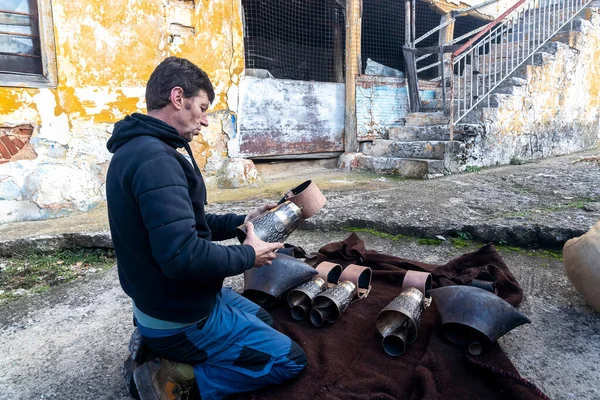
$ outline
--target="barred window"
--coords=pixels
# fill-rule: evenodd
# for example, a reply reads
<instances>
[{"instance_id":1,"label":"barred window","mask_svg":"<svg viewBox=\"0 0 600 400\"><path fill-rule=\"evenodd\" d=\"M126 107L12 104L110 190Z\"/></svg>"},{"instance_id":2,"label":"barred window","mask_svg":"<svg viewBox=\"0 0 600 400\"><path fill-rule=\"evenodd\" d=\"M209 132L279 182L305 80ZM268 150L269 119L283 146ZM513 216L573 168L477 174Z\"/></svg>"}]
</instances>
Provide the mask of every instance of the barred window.
<instances>
[{"instance_id":1,"label":"barred window","mask_svg":"<svg viewBox=\"0 0 600 400\"><path fill-rule=\"evenodd\" d=\"M56 85L56 61L54 51L53 27L51 13L51 0L0 0L0 86L46 87Z\"/></svg>"},{"instance_id":2,"label":"barred window","mask_svg":"<svg viewBox=\"0 0 600 400\"><path fill-rule=\"evenodd\" d=\"M15 72L20 73L42 74L42 71L38 23L37 6L36 1L32 0L4 0L0 2L2 8L0 10L0 72L9 73Z\"/></svg>"}]
</instances>

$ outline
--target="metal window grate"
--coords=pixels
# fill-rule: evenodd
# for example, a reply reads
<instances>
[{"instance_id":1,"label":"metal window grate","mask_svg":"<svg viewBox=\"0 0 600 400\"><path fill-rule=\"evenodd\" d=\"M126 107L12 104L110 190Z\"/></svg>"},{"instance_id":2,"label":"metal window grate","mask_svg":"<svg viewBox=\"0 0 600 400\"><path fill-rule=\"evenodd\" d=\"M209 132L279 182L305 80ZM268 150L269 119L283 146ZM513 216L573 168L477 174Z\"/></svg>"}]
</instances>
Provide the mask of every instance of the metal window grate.
<instances>
[{"instance_id":1,"label":"metal window grate","mask_svg":"<svg viewBox=\"0 0 600 400\"><path fill-rule=\"evenodd\" d=\"M253 73L284 79L330 82L343 82L345 33L344 9L335 0L242 0L244 19L245 62L248 74Z\"/></svg>"},{"instance_id":2,"label":"metal window grate","mask_svg":"<svg viewBox=\"0 0 600 400\"><path fill-rule=\"evenodd\" d=\"M384 69L376 64L379 64L395 70L404 72L405 68L401 47L404 41L404 2L395 0L363 0L361 39L361 72L370 75L384 75ZM393 75L393 70L388 72Z\"/></svg>"},{"instance_id":3,"label":"metal window grate","mask_svg":"<svg viewBox=\"0 0 600 400\"><path fill-rule=\"evenodd\" d=\"M0 73L9 73L43 74L41 55L39 32L38 24L37 3L35 0L4 0L0 12Z\"/></svg>"}]
</instances>

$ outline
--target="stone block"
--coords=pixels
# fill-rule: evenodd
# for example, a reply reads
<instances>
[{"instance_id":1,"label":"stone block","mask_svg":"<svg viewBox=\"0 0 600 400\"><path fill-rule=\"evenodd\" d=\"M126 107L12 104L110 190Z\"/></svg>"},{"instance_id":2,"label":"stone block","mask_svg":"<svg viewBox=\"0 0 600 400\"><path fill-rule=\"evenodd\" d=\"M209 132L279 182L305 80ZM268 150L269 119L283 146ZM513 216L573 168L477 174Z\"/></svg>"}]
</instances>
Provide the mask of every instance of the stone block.
<instances>
[{"instance_id":1,"label":"stone block","mask_svg":"<svg viewBox=\"0 0 600 400\"><path fill-rule=\"evenodd\" d=\"M450 134L450 129L448 125L434 125L432 126L413 126L391 127L387 129L389 140L404 141L410 142L415 141L440 141L449 140Z\"/></svg>"},{"instance_id":2,"label":"stone block","mask_svg":"<svg viewBox=\"0 0 600 400\"><path fill-rule=\"evenodd\" d=\"M102 200L102 196L99 182L90 172L75 166L71 166L58 164L42 164L29 175L25 181L25 197L42 209L58 210L65 209L75 211L85 211L94 206L98 205Z\"/></svg>"},{"instance_id":3,"label":"stone block","mask_svg":"<svg viewBox=\"0 0 600 400\"><path fill-rule=\"evenodd\" d=\"M405 125L410 126L420 126L443 125L449 123L449 117L442 112L417 112L408 114L405 119Z\"/></svg>"},{"instance_id":4,"label":"stone block","mask_svg":"<svg viewBox=\"0 0 600 400\"><path fill-rule=\"evenodd\" d=\"M393 175L397 175L408 178L425 179L441 176L445 174L444 163L442 160L429 160L401 158L363 156L359 158L359 165L357 169L371 171L377 173Z\"/></svg>"},{"instance_id":5,"label":"stone block","mask_svg":"<svg viewBox=\"0 0 600 400\"><path fill-rule=\"evenodd\" d=\"M443 159L445 148L444 142L428 141L420 141L404 142L389 140L376 140L368 151L368 155L372 156L381 157L415 158L424 159Z\"/></svg>"},{"instance_id":6,"label":"stone block","mask_svg":"<svg viewBox=\"0 0 600 400\"><path fill-rule=\"evenodd\" d=\"M251 160L240 158L232 158L226 160L223 164L223 166L217 179L217 187L224 189L232 189L251 186L258 183L258 173L253 162Z\"/></svg>"},{"instance_id":7,"label":"stone block","mask_svg":"<svg viewBox=\"0 0 600 400\"><path fill-rule=\"evenodd\" d=\"M362 153L343 153L338 159L338 163L337 165L339 169L353 170L358 168L359 160L363 155Z\"/></svg>"}]
</instances>

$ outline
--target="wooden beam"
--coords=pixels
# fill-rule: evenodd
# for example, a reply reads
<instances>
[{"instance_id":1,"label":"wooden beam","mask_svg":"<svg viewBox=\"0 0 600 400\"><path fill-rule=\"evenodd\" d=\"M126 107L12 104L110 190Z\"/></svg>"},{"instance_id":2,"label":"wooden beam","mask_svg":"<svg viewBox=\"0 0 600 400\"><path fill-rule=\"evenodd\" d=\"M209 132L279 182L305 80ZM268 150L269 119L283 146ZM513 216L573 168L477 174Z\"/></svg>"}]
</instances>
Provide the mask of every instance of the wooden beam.
<instances>
[{"instance_id":1,"label":"wooden beam","mask_svg":"<svg viewBox=\"0 0 600 400\"><path fill-rule=\"evenodd\" d=\"M344 148L345 152L357 152L359 148L357 137L356 96L356 78L361 72L361 39L362 17L362 0L346 0L346 48L345 63L346 67L345 82L345 117L344 140Z\"/></svg>"},{"instance_id":2,"label":"wooden beam","mask_svg":"<svg viewBox=\"0 0 600 400\"><path fill-rule=\"evenodd\" d=\"M451 79L453 75L453 70L452 65L449 65L451 60L451 54L440 54L439 60L441 64L439 68L439 75L444 77L448 77ZM454 35L454 30L455 24L453 21L451 24L447 25L439 31L439 46L443 48L443 46L453 41ZM442 25L452 18L450 12L441 16L440 25ZM445 81L441 84L445 87ZM443 50L439 53L445 53Z\"/></svg>"},{"instance_id":3,"label":"wooden beam","mask_svg":"<svg viewBox=\"0 0 600 400\"><path fill-rule=\"evenodd\" d=\"M406 66L406 77L408 88L410 111L412 113L419 112L421 108L421 104L418 89L418 81L416 69L415 53L405 46L404 46L403 50L404 58Z\"/></svg>"},{"instance_id":4,"label":"wooden beam","mask_svg":"<svg viewBox=\"0 0 600 400\"><path fill-rule=\"evenodd\" d=\"M334 31L334 68L335 82L342 83L344 82L344 50L343 46L345 45L343 41L343 29L345 29L342 24L344 20L343 15L336 15Z\"/></svg>"}]
</instances>

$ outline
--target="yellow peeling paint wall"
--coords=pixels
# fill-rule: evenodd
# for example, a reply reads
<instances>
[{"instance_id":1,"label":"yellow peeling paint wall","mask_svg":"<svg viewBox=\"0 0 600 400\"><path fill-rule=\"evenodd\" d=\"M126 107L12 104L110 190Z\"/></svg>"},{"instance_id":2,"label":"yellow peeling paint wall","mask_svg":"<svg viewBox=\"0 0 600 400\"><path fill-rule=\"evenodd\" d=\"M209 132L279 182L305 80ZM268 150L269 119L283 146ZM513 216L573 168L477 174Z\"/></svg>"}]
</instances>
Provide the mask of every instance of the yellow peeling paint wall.
<instances>
[{"instance_id":1,"label":"yellow peeling paint wall","mask_svg":"<svg viewBox=\"0 0 600 400\"><path fill-rule=\"evenodd\" d=\"M146 81L157 64L165 58L172 55L189 59L207 72L215 86L216 98L212 107L211 124L192 145L198 164L210 171L218 169L227 156L227 141L234 133L234 117L237 105L239 80L244 68L241 8L239 0L113 0L109 2L90 0L53 0L52 5L58 72L58 86L54 89L33 89L0 87L0 125L30 124L36 126L30 142L38 157L32 160L13 161L0 165L0 208L4 205L9 215L0 215L0 223L12 220L43 218L46 210L84 209L102 201L104 176L110 155L104 147L115 122L133 112L145 112L144 93ZM87 201L72 195L67 183L44 184L42 177L50 178L57 171L39 171L45 164L53 164L70 169L76 168L90 173L97 181L97 191L90 182ZM40 175L39 184L26 177L36 174Z\"/></svg>"}]
</instances>

